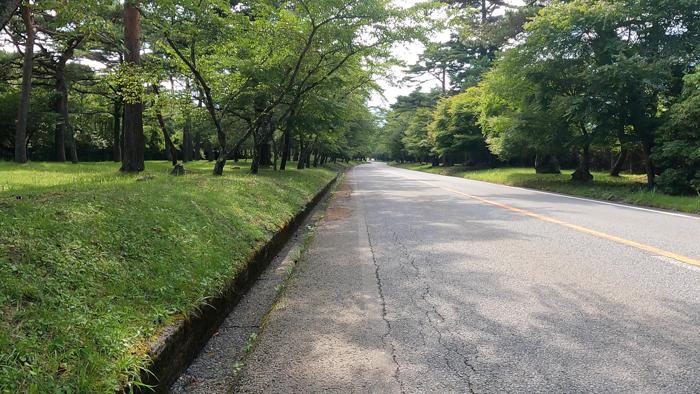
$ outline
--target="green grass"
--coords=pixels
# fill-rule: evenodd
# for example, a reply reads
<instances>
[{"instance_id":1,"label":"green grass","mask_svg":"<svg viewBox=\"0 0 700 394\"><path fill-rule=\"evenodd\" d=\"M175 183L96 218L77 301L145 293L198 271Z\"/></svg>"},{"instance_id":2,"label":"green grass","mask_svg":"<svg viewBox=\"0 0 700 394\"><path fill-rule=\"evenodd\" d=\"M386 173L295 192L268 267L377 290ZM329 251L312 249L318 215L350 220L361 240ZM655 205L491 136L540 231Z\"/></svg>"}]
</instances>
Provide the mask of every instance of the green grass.
<instances>
[{"instance_id":1,"label":"green grass","mask_svg":"<svg viewBox=\"0 0 700 394\"><path fill-rule=\"evenodd\" d=\"M398 167L426 172L494 183L528 188L560 193L602 200L680 211L689 213L700 214L700 197L692 196L672 196L656 191L650 191L645 186L646 179L644 175L623 175L619 177L612 177L605 173L594 172L594 181L588 184L571 182L570 178L572 171L563 170L561 175L537 174L530 168L502 168L483 170L465 170L462 166L444 167L435 167L434 166L415 164L393 164Z\"/></svg>"},{"instance_id":2,"label":"green grass","mask_svg":"<svg viewBox=\"0 0 700 394\"><path fill-rule=\"evenodd\" d=\"M228 282L237 275L251 255L298 212L335 174L331 169L290 170L283 173L265 170L258 176L247 175L244 163L241 170L232 170L232 162L223 177L210 176L212 164L206 162L187 164L188 174L182 177L168 176L169 164L149 161L145 175L122 175L115 163L71 164L31 163L23 166L0 162L0 392L112 392L119 387L138 378L140 370L146 366L148 345L164 326L193 313L211 297L220 293Z\"/></svg>"}]
</instances>

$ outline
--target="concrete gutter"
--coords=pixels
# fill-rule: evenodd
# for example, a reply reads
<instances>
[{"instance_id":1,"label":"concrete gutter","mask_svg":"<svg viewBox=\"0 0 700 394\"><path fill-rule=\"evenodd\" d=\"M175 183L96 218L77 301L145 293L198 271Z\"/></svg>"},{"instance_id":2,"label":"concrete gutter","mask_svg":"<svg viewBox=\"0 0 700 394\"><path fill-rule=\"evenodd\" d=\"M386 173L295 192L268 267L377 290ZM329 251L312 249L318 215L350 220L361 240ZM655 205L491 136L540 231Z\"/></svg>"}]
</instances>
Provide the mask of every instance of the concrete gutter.
<instances>
[{"instance_id":1,"label":"concrete gutter","mask_svg":"<svg viewBox=\"0 0 700 394\"><path fill-rule=\"evenodd\" d=\"M200 307L199 312L166 328L152 345L149 354L151 361L146 370L141 372L141 380L145 387L127 386L116 392L119 393L143 392L167 393L170 387L188 367L218 328L265 269L293 235L309 214L326 195L338 179L337 175L314 196L304 209L299 212L263 246L257 250L246 266L242 269L221 294L208 300L207 304Z\"/></svg>"}]
</instances>

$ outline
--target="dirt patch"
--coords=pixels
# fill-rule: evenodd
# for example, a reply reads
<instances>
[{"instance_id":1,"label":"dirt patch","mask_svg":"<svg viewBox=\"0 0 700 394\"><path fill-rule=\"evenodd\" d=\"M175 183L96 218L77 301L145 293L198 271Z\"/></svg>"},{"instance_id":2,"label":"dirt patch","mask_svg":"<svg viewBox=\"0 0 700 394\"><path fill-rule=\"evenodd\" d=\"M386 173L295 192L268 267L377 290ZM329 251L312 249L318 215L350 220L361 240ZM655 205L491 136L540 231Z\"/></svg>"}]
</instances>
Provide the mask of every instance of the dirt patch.
<instances>
[{"instance_id":1,"label":"dirt patch","mask_svg":"<svg viewBox=\"0 0 700 394\"><path fill-rule=\"evenodd\" d=\"M326 212L325 217L326 221L335 221L347 218L352 214L352 210L345 205L351 196L352 192L351 186L345 181L337 190L334 194L332 202Z\"/></svg>"}]
</instances>

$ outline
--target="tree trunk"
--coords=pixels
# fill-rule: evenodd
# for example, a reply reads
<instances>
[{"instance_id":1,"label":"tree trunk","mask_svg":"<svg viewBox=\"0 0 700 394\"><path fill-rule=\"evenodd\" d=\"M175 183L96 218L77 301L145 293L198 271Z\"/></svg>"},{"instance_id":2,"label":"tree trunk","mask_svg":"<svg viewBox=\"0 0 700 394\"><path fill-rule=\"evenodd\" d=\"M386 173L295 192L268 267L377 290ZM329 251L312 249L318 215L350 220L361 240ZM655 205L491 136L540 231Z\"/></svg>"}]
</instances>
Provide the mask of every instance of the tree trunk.
<instances>
[{"instance_id":1,"label":"tree trunk","mask_svg":"<svg viewBox=\"0 0 700 394\"><path fill-rule=\"evenodd\" d=\"M651 156L652 152L653 142L649 141L644 141L642 144L643 148L645 167L647 178L647 187L652 190L655 186L655 167Z\"/></svg>"},{"instance_id":2,"label":"tree trunk","mask_svg":"<svg viewBox=\"0 0 700 394\"><path fill-rule=\"evenodd\" d=\"M68 140L68 148L70 153L71 161L74 165L78 163L77 149L73 132L70 123L70 119L68 109L68 89L65 74L65 61L60 61L56 68L56 85L55 90L56 96L56 102L55 109L61 120L56 124L55 131L55 159L60 162L66 162L66 156L65 152L66 148L65 141ZM73 56L71 54L68 58Z\"/></svg>"},{"instance_id":3,"label":"tree trunk","mask_svg":"<svg viewBox=\"0 0 700 394\"><path fill-rule=\"evenodd\" d=\"M251 161L250 174L258 174L259 170L261 152L262 144L259 143L259 138L255 132L253 135L253 151L252 149L253 156Z\"/></svg>"},{"instance_id":4,"label":"tree trunk","mask_svg":"<svg viewBox=\"0 0 700 394\"><path fill-rule=\"evenodd\" d=\"M122 108L122 104L120 100L116 100L114 104L113 115L113 139L112 154L114 162L121 162L121 128Z\"/></svg>"},{"instance_id":5,"label":"tree trunk","mask_svg":"<svg viewBox=\"0 0 700 394\"><path fill-rule=\"evenodd\" d=\"M183 159L184 162L190 162L193 157L193 144L191 131L192 129L192 123L191 114L188 109L185 114L185 118L183 130L183 139L182 143ZM187 93L191 96L191 90L190 83L189 79L185 79L185 88ZM172 76L171 78L171 84L172 82Z\"/></svg>"},{"instance_id":6,"label":"tree trunk","mask_svg":"<svg viewBox=\"0 0 700 394\"><path fill-rule=\"evenodd\" d=\"M72 163L74 164L78 164L78 162L77 145L75 140L75 136L73 132L73 129L69 127L68 129L67 127L68 146Z\"/></svg>"},{"instance_id":7,"label":"tree trunk","mask_svg":"<svg viewBox=\"0 0 700 394\"><path fill-rule=\"evenodd\" d=\"M175 146L172 140L161 112L160 108L156 107L155 109L156 115L157 120L162 132L164 138L165 144L166 154L168 158L171 162L173 166L177 166L177 151ZM159 96L159 89L157 85L152 85L152 89L156 96Z\"/></svg>"},{"instance_id":8,"label":"tree trunk","mask_svg":"<svg viewBox=\"0 0 700 394\"><path fill-rule=\"evenodd\" d=\"M166 156L174 167L177 163L177 151L174 144L172 140L161 112L160 110L156 110L156 114L157 120L163 134L165 145Z\"/></svg>"},{"instance_id":9,"label":"tree trunk","mask_svg":"<svg viewBox=\"0 0 700 394\"><path fill-rule=\"evenodd\" d=\"M610 175L614 177L619 177L628 156L628 149L624 146L622 146L619 154L615 162L610 171Z\"/></svg>"},{"instance_id":10,"label":"tree trunk","mask_svg":"<svg viewBox=\"0 0 700 394\"><path fill-rule=\"evenodd\" d=\"M538 154L535 159L535 168L537 174L560 174L561 172L559 161L557 160L556 156L548 154Z\"/></svg>"},{"instance_id":11,"label":"tree trunk","mask_svg":"<svg viewBox=\"0 0 700 394\"><path fill-rule=\"evenodd\" d=\"M192 121L191 116L188 111L185 115L185 121L183 131L183 142L182 146L183 154L183 161L188 162L192 160L193 147L191 131L192 125Z\"/></svg>"},{"instance_id":12,"label":"tree trunk","mask_svg":"<svg viewBox=\"0 0 700 394\"><path fill-rule=\"evenodd\" d=\"M279 158L278 145L273 136L272 141L272 146L273 160L272 164L274 172L275 171L277 171L278 160Z\"/></svg>"},{"instance_id":13,"label":"tree trunk","mask_svg":"<svg viewBox=\"0 0 700 394\"><path fill-rule=\"evenodd\" d=\"M589 182L593 180L593 176L590 172L590 144L587 143L583 146L578 168L576 170L572 175L572 180L576 181L585 182Z\"/></svg>"},{"instance_id":14,"label":"tree trunk","mask_svg":"<svg viewBox=\"0 0 700 394\"><path fill-rule=\"evenodd\" d=\"M193 155L194 160L202 160L201 150L202 148L201 137L198 133L195 137L194 142L194 153L193 151L194 157Z\"/></svg>"},{"instance_id":15,"label":"tree trunk","mask_svg":"<svg viewBox=\"0 0 700 394\"><path fill-rule=\"evenodd\" d=\"M66 134L65 136L66 126L65 120L63 115L65 106L66 106L64 93L65 89L65 79L59 74L63 74L59 71L57 71L57 76L56 80L54 104L54 111L61 119L56 123L54 131L54 160L58 162L66 162L65 144Z\"/></svg>"},{"instance_id":16,"label":"tree trunk","mask_svg":"<svg viewBox=\"0 0 700 394\"><path fill-rule=\"evenodd\" d=\"M317 150L314 155L313 167L316 168L318 167L319 163L319 154L318 150Z\"/></svg>"},{"instance_id":17,"label":"tree trunk","mask_svg":"<svg viewBox=\"0 0 700 394\"><path fill-rule=\"evenodd\" d=\"M304 160L305 161L304 165L305 164L304 168L308 168L307 169L311 167L311 151L312 150L308 149L307 150L306 156Z\"/></svg>"},{"instance_id":18,"label":"tree trunk","mask_svg":"<svg viewBox=\"0 0 700 394\"><path fill-rule=\"evenodd\" d=\"M22 18L26 29L26 38L23 63L22 74L21 92L15 136L15 161L18 163L25 163L28 161L27 150L27 128L29 112L32 83L32 77L34 50L35 32L34 21L28 6L23 4L21 7Z\"/></svg>"},{"instance_id":19,"label":"tree trunk","mask_svg":"<svg viewBox=\"0 0 700 394\"><path fill-rule=\"evenodd\" d=\"M260 144L259 150L260 154L259 163L261 166L268 167L272 164L272 149L270 141L263 140Z\"/></svg>"},{"instance_id":20,"label":"tree trunk","mask_svg":"<svg viewBox=\"0 0 700 394\"><path fill-rule=\"evenodd\" d=\"M297 160L297 170L301 170L305 168L305 162L304 164L305 156L305 148L304 141L302 135L299 135L299 147L297 153L298 157Z\"/></svg>"},{"instance_id":21,"label":"tree trunk","mask_svg":"<svg viewBox=\"0 0 700 394\"><path fill-rule=\"evenodd\" d=\"M281 160L279 168L282 171L286 170L286 164L290 156L291 142L291 130L289 126L287 126L284 131L283 139L282 152Z\"/></svg>"},{"instance_id":22,"label":"tree trunk","mask_svg":"<svg viewBox=\"0 0 700 394\"><path fill-rule=\"evenodd\" d=\"M215 158L213 150L212 145L210 142L206 142L205 145L204 151L205 157L210 162L215 160ZM221 171L223 171L223 167L222 166ZM216 167L215 170L216 172Z\"/></svg>"},{"instance_id":23,"label":"tree trunk","mask_svg":"<svg viewBox=\"0 0 700 394\"><path fill-rule=\"evenodd\" d=\"M143 104L139 102L135 103L126 103L124 110L124 126L122 160L122 166L121 170L125 172L139 172L145 169L144 157L145 141L143 126ZM127 51L125 61L135 66L140 65L140 12L133 2L130 0L125 3L124 10L124 38Z\"/></svg>"}]
</instances>

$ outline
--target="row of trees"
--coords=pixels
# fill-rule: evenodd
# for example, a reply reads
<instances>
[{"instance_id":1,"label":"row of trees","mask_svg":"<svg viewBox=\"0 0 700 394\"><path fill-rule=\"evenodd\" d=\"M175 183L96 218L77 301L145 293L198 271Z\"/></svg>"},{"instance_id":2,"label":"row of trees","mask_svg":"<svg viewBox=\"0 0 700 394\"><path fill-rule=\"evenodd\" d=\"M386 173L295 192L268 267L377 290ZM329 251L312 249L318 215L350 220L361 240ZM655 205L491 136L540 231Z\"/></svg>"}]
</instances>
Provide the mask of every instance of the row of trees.
<instances>
[{"instance_id":1,"label":"row of trees","mask_svg":"<svg viewBox=\"0 0 700 394\"><path fill-rule=\"evenodd\" d=\"M261 166L274 164L284 170L290 160L297 159L299 169L328 160L366 157L371 151L371 137L377 121L366 105L376 77L384 73L391 62L389 49L394 41L409 39L417 31L404 22L416 12L393 7L388 0L235 0L40 0L12 0L1 10L3 37L15 50L3 53L0 87L0 121L4 125L0 138L3 155L23 164L30 158L77 162L80 155L92 159L111 158L122 163L122 171L143 171L145 158L166 157L175 164L204 156L214 161L214 174L221 175L228 160L246 156L252 159L251 172L256 173Z\"/></svg>"},{"instance_id":2,"label":"row of trees","mask_svg":"<svg viewBox=\"0 0 700 394\"><path fill-rule=\"evenodd\" d=\"M428 74L439 78L442 88L430 93L417 92L401 100L387 113L380 155L399 160L432 160L435 164L463 162L469 165L493 165L500 161L533 163L538 172L559 172L560 163L577 167L572 179L579 181L592 181L591 168L609 165L611 175L619 175L626 163L646 172L649 187L658 186L670 193L700 193L700 69L700 4L695 0L571 0L534 1L519 7L511 7L507 2L480 0L448 1L454 29L452 40L444 44L429 44L428 57L411 68L415 75Z\"/></svg>"}]
</instances>

